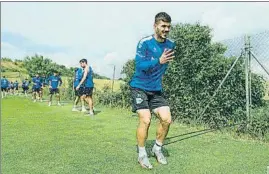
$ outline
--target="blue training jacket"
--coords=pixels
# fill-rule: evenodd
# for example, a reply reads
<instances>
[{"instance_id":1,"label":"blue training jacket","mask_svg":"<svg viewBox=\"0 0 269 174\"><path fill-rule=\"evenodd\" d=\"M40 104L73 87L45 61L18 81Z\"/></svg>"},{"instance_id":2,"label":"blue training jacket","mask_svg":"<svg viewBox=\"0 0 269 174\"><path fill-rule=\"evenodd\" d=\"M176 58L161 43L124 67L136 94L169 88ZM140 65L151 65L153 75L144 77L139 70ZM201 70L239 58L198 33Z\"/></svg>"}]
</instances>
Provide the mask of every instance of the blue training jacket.
<instances>
[{"instance_id":1,"label":"blue training jacket","mask_svg":"<svg viewBox=\"0 0 269 174\"><path fill-rule=\"evenodd\" d=\"M162 89L162 77L164 74L168 66L168 64L161 64L160 65L159 60L164 51L164 49L174 49L175 47L175 43L167 38L163 43L157 41L152 35L144 38L138 43L135 60L135 72L130 82L130 86L136 88L142 89L148 91L161 91Z\"/></svg>"}]
</instances>

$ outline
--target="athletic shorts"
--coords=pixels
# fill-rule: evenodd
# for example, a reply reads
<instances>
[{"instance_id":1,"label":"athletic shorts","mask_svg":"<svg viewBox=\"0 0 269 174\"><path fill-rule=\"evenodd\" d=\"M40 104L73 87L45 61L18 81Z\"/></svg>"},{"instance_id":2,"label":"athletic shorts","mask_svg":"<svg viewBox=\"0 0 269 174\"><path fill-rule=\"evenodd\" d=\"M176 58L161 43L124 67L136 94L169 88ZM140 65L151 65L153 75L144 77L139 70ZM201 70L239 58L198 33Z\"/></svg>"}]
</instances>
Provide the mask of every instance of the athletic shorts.
<instances>
[{"instance_id":1,"label":"athletic shorts","mask_svg":"<svg viewBox=\"0 0 269 174\"><path fill-rule=\"evenodd\" d=\"M92 97L93 91L93 87L84 87L83 94L84 95Z\"/></svg>"},{"instance_id":2,"label":"athletic shorts","mask_svg":"<svg viewBox=\"0 0 269 174\"><path fill-rule=\"evenodd\" d=\"M54 89L52 88L49 89L51 95L54 94L59 94L59 89L57 88Z\"/></svg>"},{"instance_id":3,"label":"athletic shorts","mask_svg":"<svg viewBox=\"0 0 269 174\"><path fill-rule=\"evenodd\" d=\"M137 110L144 109L148 109L152 111L153 110L160 107L165 106L169 106L168 102L165 100L161 91L146 91L141 89L135 88L131 88L132 104L132 112L136 112Z\"/></svg>"},{"instance_id":4,"label":"athletic shorts","mask_svg":"<svg viewBox=\"0 0 269 174\"><path fill-rule=\"evenodd\" d=\"M29 87L23 87L23 91L25 91L29 90Z\"/></svg>"},{"instance_id":5,"label":"athletic shorts","mask_svg":"<svg viewBox=\"0 0 269 174\"><path fill-rule=\"evenodd\" d=\"M7 88L3 87L1 87L1 91L7 91Z\"/></svg>"},{"instance_id":6,"label":"athletic shorts","mask_svg":"<svg viewBox=\"0 0 269 174\"><path fill-rule=\"evenodd\" d=\"M41 88L33 88L33 92L40 92L41 90Z\"/></svg>"},{"instance_id":7,"label":"athletic shorts","mask_svg":"<svg viewBox=\"0 0 269 174\"><path fill-rule=\"evenodd\" d=\"M80 87L77 91L75 86L74 90L75 92L75 96L82 96L84 92L84 87Z\"/></svg>"}]
</instances>

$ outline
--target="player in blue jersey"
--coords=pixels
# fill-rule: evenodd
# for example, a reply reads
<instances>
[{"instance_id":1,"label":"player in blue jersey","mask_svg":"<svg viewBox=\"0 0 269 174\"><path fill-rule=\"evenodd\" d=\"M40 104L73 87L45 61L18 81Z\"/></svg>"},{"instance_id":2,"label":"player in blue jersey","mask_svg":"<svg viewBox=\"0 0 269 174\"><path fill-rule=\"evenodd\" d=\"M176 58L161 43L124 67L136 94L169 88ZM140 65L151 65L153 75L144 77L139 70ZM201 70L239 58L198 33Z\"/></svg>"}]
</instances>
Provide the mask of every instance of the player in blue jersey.
<instances>
[{"instance_id":1,"label":"player in blue jersey","mask_svg":"<svg viewBox=\"0 0 269 174\"><path fill-rule=\"evenodd\" d=\"M9 84L9 82L4 75L1 79L1 92L2 96L1 94L2 98L6 97L7 93L7 89Z\"/></svg>"},{"instance_id":2,"label":"player in blue jersey","mask_svg":"<svg viewBox=\"0 0 269 174\"><path fill-rule=\"evenodd\" d=\"M94 115L93 106L93 97L92 99L94 83L93 82L93 72L91 67L87 64L87 60L85 59L81 59L80 62L80 64L84 71L83 76L81 80L76 88L78 91L83 84L85 85L84 90L84 91L83 95L85 96L84 100L88 103L90 111L89 112L90 115Z\"/></svg>"},{"instance_id":3,"label":"player in blue jersey","mask_svg":"<svg viewBox=\"0 0 269 174\"><path fill-rule=\"evenodd\" d=\"M23 95L24 93L25 95L26 96L27 96L29 88L30 82L27 78L22 82Z\"/></svg>"},{"instance_id":4,"label":"player in blue jersey","mask_svg":"<svg viewBox=\"0 0 269 174\"><path fill-rule=\"evenodd\" d=\"M49 79L49 85L50 95L49 102L49 106L51 106L52 100L52 96L55 94L58 99L58 106L61 106L60 101L59 85L60 87L62 83L62 80L60 76L59 76L57 71L54 71L54 75L50 76Z\"/></svg>"},{"instance_id":5,"label":"player in blue jersey","mask_svg":"<svg viewBox=\"0 0 269 174\"><path fill-rule=\"evenodd\" d=\"M19 88L19 84L17 80L14 82L14 89L15 95L16 95L20 94L18 92Z\"/></svg>"},{"instance_id":6,"label":"player in blue jersey","mask_svg":"<svg viewBox=\"0 0 269 174\"><path fill-rule=\"evenodd\" d=\"M45 74L41 74L43 75L40 77L41 84L40 93L40 100L42 103L43 95L43 91L45 87L45 78L46 80Z\"/></svg>"},{"instance_id":7,"label":"player in blue jersey","mask_svg":"<svg viewBox=\"0 0 269 174\"><path fill-rule=\"evenodd\" d=\"M79 101L80 100L81 100L82 110L80 111L84 112L88 111L85 108L84 101L82 96L84 91L84 86L82 85L77 91L76 88L79 84L79 83L81 80L83 76L83 69L81 68L76 68L75 70L74 81L73 85L75 93L75 99L74 104L72 110L73 111L79 111L76 107Z\"/></svg>"},{"instance_id":8,"label":"player in blue jersey","mask_svg":"<svg viewBox=\"0 0 269 174\"><path fill-rule=\"evenodd\" d=\"M40 94L42 85L41 80L41 79L38 73L37 73L35 77L32 79L33 83L33 98L35 103L37 100L38 99L40 99Z\"/></svg>"},{"instance_id":9,"label":"player in blue jersey","mask_svg":"<svg viewBox=\"0 0 269 174\"><path fill-rule=\"evenodd\" d=\"M12 95L14 95L14 85L12 81L9 83L9 93Z\"/></svg>"},{"instance_id":10,"label":"player in blue jersey","mask_svg":"<svg viewBox=\"0 0 269 174\"><path fill-rule=\"evenodd\" d=\"M139 124L137 130L137 141L139 154L138 157L138 161L143 168L151 169L152 165L149 161L145 147L145 142L148 136L148 130L150 125L151 115L151 111L156 114L160 121L157 128L156 139L155 143L152 149L153 154L156 156L157 160L160 164L167 164L167 161L161 150L165 138L168 132L171 121L171 115L168 103L162 95L162 78L166 70L168 65L174 58L175 43L167 38L170 31L171 23L171 18L166 12L160 12L155 16L154 31L155 29L154 35L149 36L144 38L138 43L135 60L135 72L130 82L132 97L132 102L133 112L137 112L139 117Z\"/></svg>"}]
</instances>

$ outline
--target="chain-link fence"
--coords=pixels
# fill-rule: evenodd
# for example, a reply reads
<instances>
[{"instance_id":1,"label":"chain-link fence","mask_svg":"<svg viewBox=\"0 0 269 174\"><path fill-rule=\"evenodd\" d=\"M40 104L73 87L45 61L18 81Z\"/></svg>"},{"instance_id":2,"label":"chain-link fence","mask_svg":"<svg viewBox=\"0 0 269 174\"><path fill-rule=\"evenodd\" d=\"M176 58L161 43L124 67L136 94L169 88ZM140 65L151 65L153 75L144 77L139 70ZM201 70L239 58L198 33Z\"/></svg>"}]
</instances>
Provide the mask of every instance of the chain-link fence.
<instances>
[{"instance_id":1,"label":"chain-link fence","mask_svg":"<svg viewBox=\"0 0 269 174\"><path fill-rule=\"evenodd\" d=\"M260 64L255 60L251 58L250 63L250 67L251 71L258 74L263 76L266 80L269 80L268 70L269 68L269 30L262 32L248 35L249 37L250 50L260 62ZM242 36L238 37L221 41L220 42L225 45L227 49L224 55L227 57L235 56L236 57L240 56L241 52L246 48L245 36ZM262 63L263 67L260 65Z\"/></svg>"}]
</instances>

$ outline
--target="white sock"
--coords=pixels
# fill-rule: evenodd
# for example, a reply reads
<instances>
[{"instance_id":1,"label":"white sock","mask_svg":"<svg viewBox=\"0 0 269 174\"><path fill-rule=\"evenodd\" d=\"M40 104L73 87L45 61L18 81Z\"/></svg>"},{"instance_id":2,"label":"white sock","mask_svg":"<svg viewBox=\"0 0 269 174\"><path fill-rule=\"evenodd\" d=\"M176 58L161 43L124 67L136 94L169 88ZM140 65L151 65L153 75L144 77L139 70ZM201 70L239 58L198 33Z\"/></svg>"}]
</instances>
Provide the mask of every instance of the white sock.
<instances>
[{"instance_id":1,"label":"white sock","mask_svg":"<svg viewBox=\"0 0 269 174\"><path fill-rule=\"evenodd\" d=\"M147 155L147 153L145 147L140 147L138 146L139 153L139 157L141 157L145 155Z\"/></svg>"},{"instance_id":2,"label":"white sock","mask_svg":"<svg viewBox=\"0 0 269 174\"><path fill-rule=\"evenodd\" d=\"M162 143L157 140L156 140L154 145L154 149L159 150L161 150L162 144Z\"/></svg>"}]
</instances>

